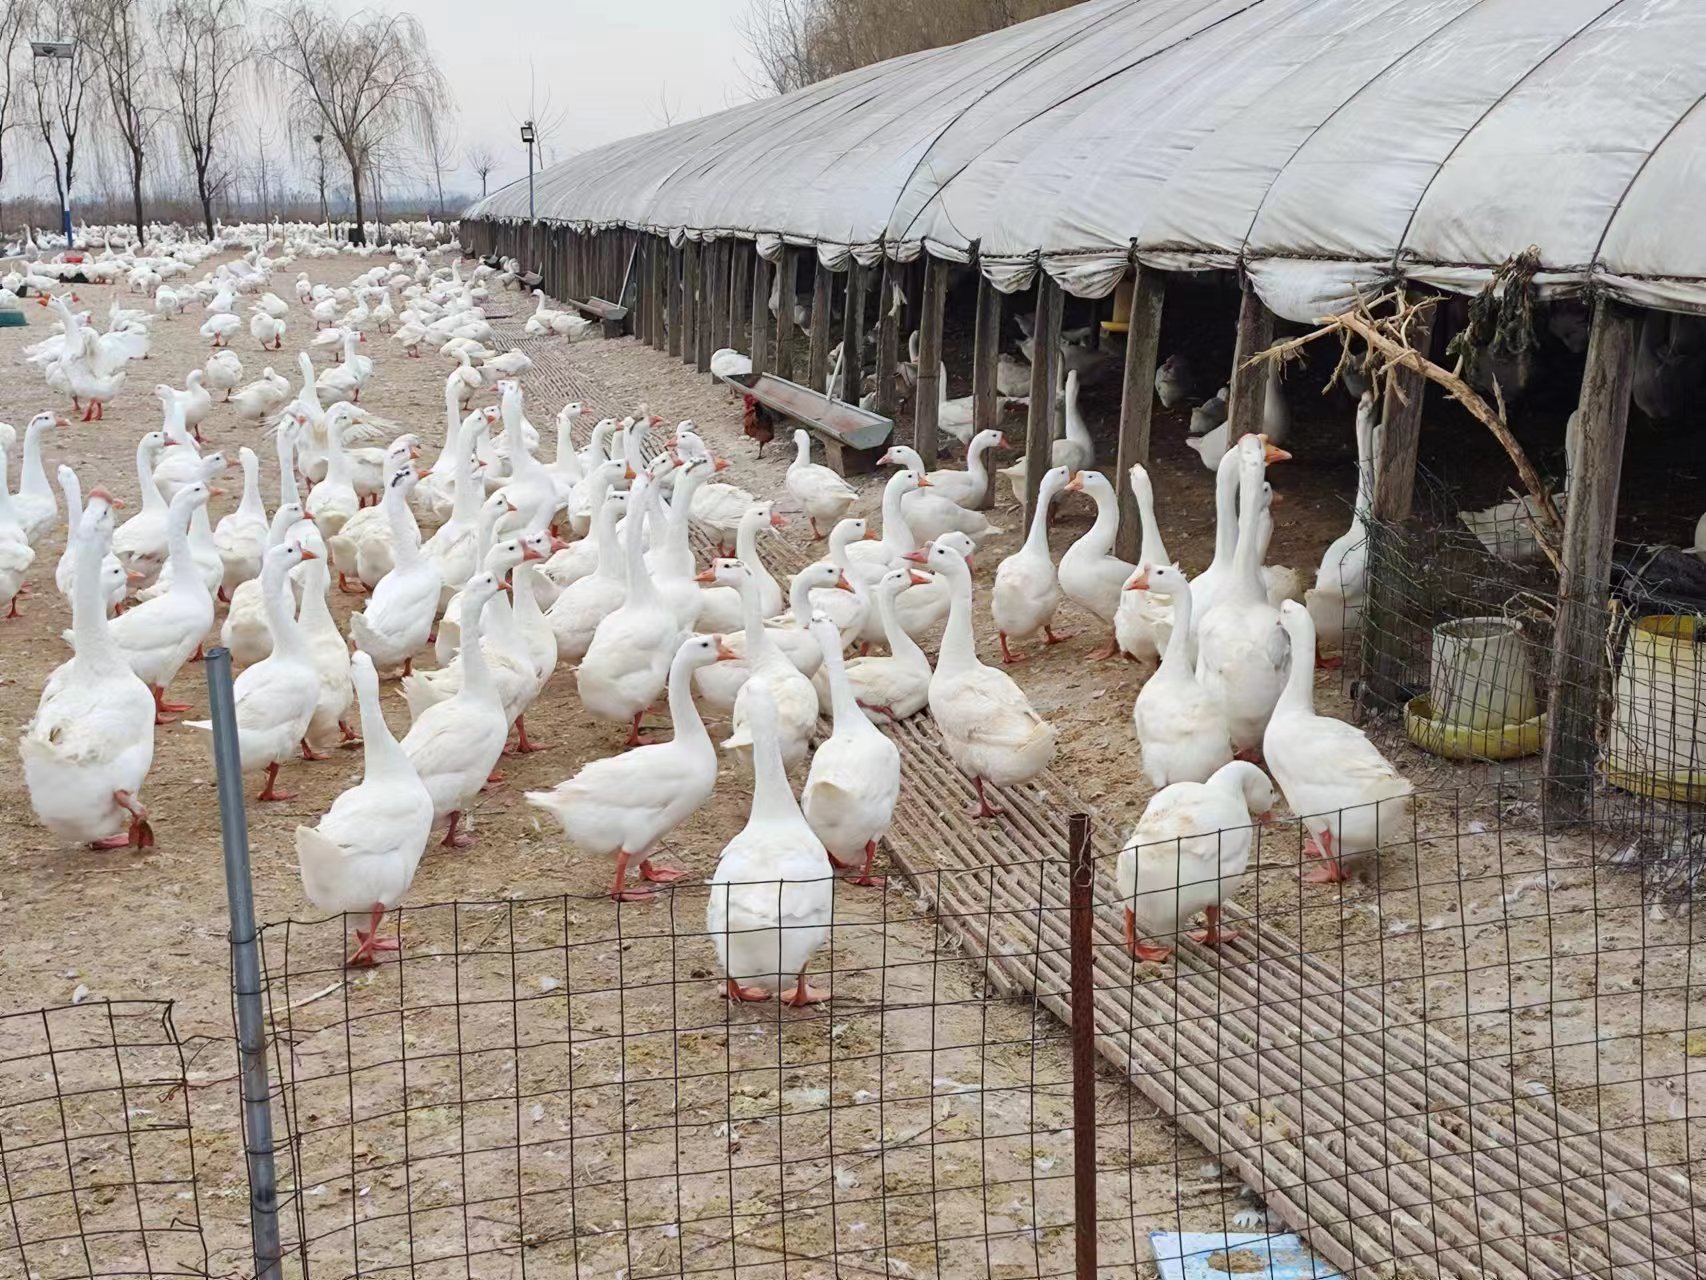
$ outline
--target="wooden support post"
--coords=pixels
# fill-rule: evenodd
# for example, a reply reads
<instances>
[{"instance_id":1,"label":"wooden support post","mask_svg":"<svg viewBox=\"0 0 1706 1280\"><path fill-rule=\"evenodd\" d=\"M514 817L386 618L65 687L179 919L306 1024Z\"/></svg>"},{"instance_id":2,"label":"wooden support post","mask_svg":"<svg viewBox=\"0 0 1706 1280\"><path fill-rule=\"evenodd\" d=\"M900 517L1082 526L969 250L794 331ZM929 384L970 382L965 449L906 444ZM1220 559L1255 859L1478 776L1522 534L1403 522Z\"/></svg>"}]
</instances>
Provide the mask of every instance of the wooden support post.
<instances>
[{"instance_id":1,"label":"wooden support post","mask_svg":"<svg viewBox=\"0 0 1706 1280\"><path fill-rule=\"evenodd\" d=\"M1128 475L1133 464L1149 462L1155 377L1166 277L1157 270L1134 263L1135 277L1126 341L1124 373L1118 433L1118 451L1114 482L1118 493L1120 517L1114 553L1121 558L1136 563L1141 547L1141 527L1136 501Z\"/></svg>"},{"instance_id":2,"label":"wooden support post","mask_svg":"<svg viewBox=\"0 0 1706 1280\"><path fill-rule=\"evenodd\" d=\"M1550 823L1589 817L1597 749L1596 728L1607 666L1605 648L1609 583L1625 436L1635 360L1636 313L1603 297L1596 302L1581 393L1578 455L1571 474L1561 550L1563 562L1554 632L1548 696L1544 818Z\"/></svg>"},{"instance_id":3,"label":"wooden support post","mask_svg":"<svg viewBox=\"0 0 1706 1280\"><path fill-rule=\"evenodd\" d=\"M1367 598L1362 617L1362 658L1364 674L1358 688L1359 710L1364 716L1402 703L1410 675L1426 665L1425 641L1416 635L1413 603L1404 599L1409 586L1401 566L1408 561L1403 526L1411 516L1420 433L1428 384L1419 372L1398 368L1388 382L1383 403L1378 454L1375 463L1368 552ZM1435 310L1410 330L1415 350L1427 354ZM1418 291L1410 290L1409 299L1414 302Z\"/></svg>"},{"instance_id":4,"label":"wooden support post","mask_svg":"<svg viewBox=\"0 0 1706 1280\"><path fill-rule=\"evenodd\" d=\"M725 345L736 350L745 350L747 315L746 288L750 280L750 273L747 267L748 241L730 240L727 267L727 319L728 337Z\"/></svg>"},{"instance_id":5,"label":"wooden support post","mask_svg":"<svg viewBox=\"0 0 1706 1280\"><path fill-rule=\"evenodd\" d=\"M655 349L660 346L661 322L660 288L661 282L661 247L658 237L648 234L645 239L646 251L646 269L642 281L642 291L646 297L645 314L645 325L642 335L647 344ZM584 299L585 294L576 294Z\"/></svg>"},{"instance_id":6,"label":"wooden support post","mask_svg":"<svg viewBox=\"0 0 1706 1280\"><path fill-rule=\"evenodd\" d=\"M997 392L997 370L999 358L1003 295L980 270L978 277L973 359L973 432L998 427L1000 419L999 402ZM978 509L989 510L994 506L997 482L994 468L990 466L988 483L978 502ZM986 463L993 460L993 455L985 454Z\"/></svg>"},{"instance_id":7,"label":"wooden support post","mask_svg":"<svg viewBox=\"0 0 1706 1280\"><path fill-rule=\"evenodd\" d=\"M835 273L818 257L815 263L813 296L809 345L808 383L814 391L825 391L829 367L830 327Z\"/></svg>"},{"instance_id":8,"label":"wooden support post","mask_svg":"<svg viewBox=\"0 0 1706 1280\"><path fill-rule=\"evenodd\" d=\"M722 296L727 277L722 265L722 258L729 244L725 239L706 242L702 249L702 270L703 290L699 331L699 357L696 367L698 372L709 373L711 355L722 345L720 332L726 324L727 309Z\"/></svg>"},{"instance_id":9,"label":"wooden support post","mask_svg":"<svg viewBox=\"0 0 1706 1280\"><path fill-rule=\"evenodd\" d=\"M893 420L898 408L897 369L901 315L894 296L903 271L902 265L885 256L882 264L878 302L879 314L877 348L877 413Z\"/></svg>"},{"instance_id":10,"label":"wooden support post","mask_svg":"<svg viewBox=\"0 0 1706 1280\"><path fill-rule=\"evenodd\" d=\"M654 239L655 277L653 284L655 315L654 319L655 341L653 345L660 353L666 350L669 321L668 276L670 261L670 247L666 237L657 235Z\"/></svg>"},{"instance_id":11,"label":"wooden support post","mask_svg":"<svg viewBox=\"0 0 1706 1280\"><path fill-rule=\"evenodd\" d=\"M773 366L775 374L785 379L794 380L792 348L795 329L794 312L796 269L796 249L784 244L776 268L779 285L775 287L777 303L774 318L774 347Z\"/></svg>"},{"instance_id":12,"label":"wooden support post","mask_svg":"<svg viewBox=\"0 0 1706 1280\"><path fill-rule=\"evenodd\" d=\"M670 245L666 266L667 351L670 356L680 356L682 349L683 325L684 320L681 283L683 254L681 246Z\"/></svg>"},{"instance_id":13,"label":"wooden support post","mask_svg":"<svg viewBox=\"0 0 1706 1280\"><path fill-rule=\"evenodd\" d=\"M700 285L700 247L697 241L687 240L683 244L682 305L682 338L680 354L684 363L692 364L697 362L698 328L698 300Z\"/></svg>"},{"instance_id":14,"label":"wooden support post","mask_svg":"<svg viewBox=\"0 0 1706 1280\"><path fill-rule=\"evenodd\" d=\"M634 335L643 342L650 341L649 312L650 301L649 278L651 251L651 241L649 236L642 238L638 247L636 270L638 274L638 284L632 321Z\"/></svg>"},{"instance_id":15,"label":"wooden support post","mask_svg":"<svg viewBox=\"0 0 1706 1280\"><path fill-rule=\"evenodd\" d=\"M940 397L943 392L941 366L944 304L947 286L948 264L927 256L923 275L922 303L919 320L920 351L914 408L913 448L919 453L927 470L935 468L938 454Z\"/></svg>"},{"instance_id":16,"label":"wooden support post","mask_svg":"<svg viewBox=\"0 0 1706 1280\"><path fill-rule=\"evenodd\" d=\"M1242 280L1242 296L1228 402L1229 442L1235 442L1241 435L1261 432L1264 417L1265 395L1269 372L1266 365L1247 366L1247 361L1272 344L1273 316L1262 301L1249 280Z\"/></svg>"},{"instance_id":17,"label":"wooden support post","mask_svg":"<svg viewBox=\"0 0 1706 1280\"><path fill-rule=\"evenodd\" d=\"M768 305L773 265L755 248L750 301L750 359L753 373L758 374L767 371L770 353L770 316Z\"/></svg>"},{"instance_id":18,"label":"wooden support post","mask_svg":"<svg viewBox=\"0 0 1706 1280\"><path fill-rule=\"evenodd\" d=\"M867 272L857 261L850 258L848 262L842 336L842 381L837 393L840 399L848 403L857 404L861 395L864 360L864 312Z\"/></svg>"},{"instance_id":19,"label":"wooden support post","mask_svg":"<svg viewBox=\"0 0 1706 1280\"><path fill-rule=\"evenodd\" d=\"M1062 295L1059 285L1039 266L1031 387L1027 428L1024 527L1028 528L1037 504L1041 478L1050 469L1054 431L1055 388L1062 314Z\"/></svg>"}]
</instances>

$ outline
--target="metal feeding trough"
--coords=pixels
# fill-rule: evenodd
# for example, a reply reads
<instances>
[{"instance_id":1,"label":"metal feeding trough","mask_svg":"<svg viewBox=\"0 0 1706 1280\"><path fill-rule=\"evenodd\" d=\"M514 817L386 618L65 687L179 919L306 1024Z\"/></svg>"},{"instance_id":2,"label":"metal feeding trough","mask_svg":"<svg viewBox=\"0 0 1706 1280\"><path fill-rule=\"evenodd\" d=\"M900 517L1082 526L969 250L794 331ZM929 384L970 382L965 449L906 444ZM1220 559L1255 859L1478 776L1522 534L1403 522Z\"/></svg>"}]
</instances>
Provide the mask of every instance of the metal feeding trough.
<instances>
[{"instance_id":1,"label":"metal feeding trough","mask_svg":"<svg viewBox=\"0 0 1706 1280\"><path fill-rule=\"evenodd\" d=\"M828 464L842 475L873 471L880 452L886 448L893 432L893 420L769 373L719 375L724 382L747 395L777 415L799 423L816 432L824 442Z\"/></svg>"}]
</instances>

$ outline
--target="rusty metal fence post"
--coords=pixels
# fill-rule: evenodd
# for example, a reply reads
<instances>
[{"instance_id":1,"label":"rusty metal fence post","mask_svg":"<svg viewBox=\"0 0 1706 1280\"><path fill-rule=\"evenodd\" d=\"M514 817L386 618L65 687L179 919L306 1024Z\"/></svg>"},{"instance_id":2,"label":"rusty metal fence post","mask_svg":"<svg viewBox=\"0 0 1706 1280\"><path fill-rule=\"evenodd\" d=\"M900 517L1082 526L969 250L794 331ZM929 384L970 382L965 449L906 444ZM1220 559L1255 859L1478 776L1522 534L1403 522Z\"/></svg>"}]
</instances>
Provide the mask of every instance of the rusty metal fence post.
<instances>
[{"instance_id":1,"label":"rusty metal fence post","mask_svg":"<svg viewBox=\"0 0 1706 1280\"><path fill-rule=\"evenodd\" d=\"M1076 1265L1076 1280L1097 1280L1096 1048L1093 1018L1095 1005L1093 940L1095 872L1089 813L1076 811L1069 816L1070 888L1069 948Z\"/></svg>"}]
</instances>

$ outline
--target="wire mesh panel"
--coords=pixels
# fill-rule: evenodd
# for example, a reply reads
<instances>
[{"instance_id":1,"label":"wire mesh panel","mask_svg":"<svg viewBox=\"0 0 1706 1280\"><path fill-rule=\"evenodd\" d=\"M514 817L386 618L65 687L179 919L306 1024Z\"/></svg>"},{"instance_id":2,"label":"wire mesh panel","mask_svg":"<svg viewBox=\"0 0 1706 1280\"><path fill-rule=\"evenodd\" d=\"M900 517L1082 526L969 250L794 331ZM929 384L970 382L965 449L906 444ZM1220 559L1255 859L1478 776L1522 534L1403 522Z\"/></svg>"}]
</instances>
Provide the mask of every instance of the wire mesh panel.
<instances>
[{"instance_id":1,"label":"wire mesh panel","mask_svg":"<svg viewBox=\"0 0 1706 1280\"><path fill-rule=\"evenodd\" d=\"M346 978L344 921L272 926L262 934L284 1144L280 1181L290 1266L313 1276L395 1273L424 1277L505 1275L813 1277L858 1274L966 1277L1072 1275L1070 1068L1061 1026L1026 999L1001 999L950 938L930 931L904 896L832 883L833 917L805 977L833 999L812 1005L730 999L705 913L715 886L680 887L651 904L570 898L415 907L393 916L402 959ZM963 887L975 933L1002 930L1007 963L1029 970L1044 995L1063 936L984 873Z\"/></svg>"},{"instance_id":2,"label":"wire mesh panel","mask_svg":"<svg viewBox=\"0 0 1706 1280\"><path fill-rule=\"evenodd\" d=\"M1468 806L1456 792L1420 792L1407 812L1366 807L1263 828L1229 828L1186 840L1134 840L1127 854L1102 857L1098 885L1099 1046L1211 1153L1196 1178L1206 1192L1241 1186L1248 1208L1232 1225L1256 1234L1215 1246L1263 1255L1262 1233L1308 1222L1317 1252L1340 1267L1375 1266L1375 1274L1550 1277L1699 1276L1706 1265L1706 1206L1690 1177L1699 1156L1706 1012L1691 967L1692 919L1644 906L1637 880L1604 866L1587 842L1544 838L1496 801ZM1347 863L1348 881L1299 884L1298 867L1321 867L1308 842L1378 818L1378 852ZM1201 912L1219 902L1226 906L1216 931ZM1105 1168L1120 1129L1099 1140Z\"/></svg>"},{"instance_id":3,"label":"wire mesh panel","mask_svg":"<svg viewBox=\"0 0 1706 1280\"><path fill-rule=\"evenodd\" d=\"M209 1257L202 1233L182 1050L166 1003L149 1001L94 1002L0 1016L0 1277L34 1280L135 1276L206 1275Z\"/></svg>"}]
</instances>

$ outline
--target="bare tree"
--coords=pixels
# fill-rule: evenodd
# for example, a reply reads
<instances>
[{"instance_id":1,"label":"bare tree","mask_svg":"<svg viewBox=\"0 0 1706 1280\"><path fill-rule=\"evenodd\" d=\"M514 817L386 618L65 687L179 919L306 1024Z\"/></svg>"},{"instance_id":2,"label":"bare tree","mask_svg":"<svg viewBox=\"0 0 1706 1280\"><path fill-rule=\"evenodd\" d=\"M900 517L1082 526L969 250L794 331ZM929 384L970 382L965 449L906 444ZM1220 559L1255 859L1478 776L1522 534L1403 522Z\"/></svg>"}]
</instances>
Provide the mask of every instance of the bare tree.
<instances>
[{"instance_id":1,"label":"bare tree","mask_svg":"<svg viewBox=\"0 0 1706 1280\"><path fill-rule=\"evenodd\" d=\"M273 14L269 56L287 77L298 116L322 127L325 134L342 151L351 176L355 224L351 239L364 243L364 178L379 143L402 136L422 137L429 116L448 107L449 91L426 40L425 30L414 16L372 10L341 17L313 0L293 0Z\"/></svg>"},{"instance_id":2,"label":"bare tree","mask_svg":"<svg viewBox=\"0 0 1706 1280\"><path fill-rule=\"evenodd\" d=\"M437 216L441 222L444 218L443 176L446 171L455 169L457 164L457 141L453 129L448 129L437 113L428 113L425 123L422 145L425 160L431 168L437 197Z\"/></svg>"},{"instance_id":3,"label":"bare tree","mask_svg":"<svg viewBox=\"0 0 1706 1280\"><path fill-rule=\"evenodd\" d=\"M250 59L252 46L247 33L244 0L167 0L160 20L166 77L171 89L177 126L190 159L207 236L213 238L213 202L224 175L217 170L216 153L225 139L242 72Z\"/></svg>"},{"instance_id":4,"label":"bare tree","mask_svg":"<svg viewBox=\"0 0 1706 1280\"><path fill-rule=\"evenodd\" d=\"M517 116L511 107L512 118L518 126L525 120L533 123L535 146L541 165L554 163L557 151L549 142L566 124L569 110L568 106L554 106L551 88L547 84L542 97L539 91L535 69L530 61L530 81L525 116Z\"/></svg>"},{"instance_id":5,"label":"bare tree","mask_svg":"<svg viewBox=\"0 0 1706 1280\"><path fill-rule=\"evenodd\" d=\"M498 158L492 147L485 143L477 143L466 147L463 152L463 159L467 168L479 178L481 185L481 199L485 198L488 193L488 177L498 168Z\"/></svg>"},{"instance_id":6,"label":"bare tree","mask_svg":"<svg viewBox=\"0 0 1706 1280\"><path fill-rule=\"evenodd\" d=\"M3 0L0 4L0 184L5 177L4 144L5 134L20 124L15 98L21 87L23 73L20 62L30 54L26 36L35 15L33 0Z\"/></svg>"},{"instance_id":7,"label":"bare tree","mask_svg":"<svg viewBox=\"0 0 1706 1280\"><path fill-rule=\"evenodd\" d=\"M76 165L78 141L91 86L96 82L99 61L87 51L106 13L98 0L70 0L55 11L61 24L60 35L73 41L72 58L36 57L32 61L29 85L31 116L49 156L61 209L68 209Z\"/></svg>"},{"instance_id":8,"label":"bare tree","mask_svg":"<svg viewBox=\"0 0 1706 1280\"><path fill-rule=\"evenodd\" d=\"M157 76L154 70L155 51L146 33L153 24L143 10L143 0L110 0L104 22L93 24L89 33L91 54L99 66L114 130L124 149L128 163L133 218L139 246L145 238L143 199L144 160L163 108L159 105Z\"/></svg>"}]
</instances>

